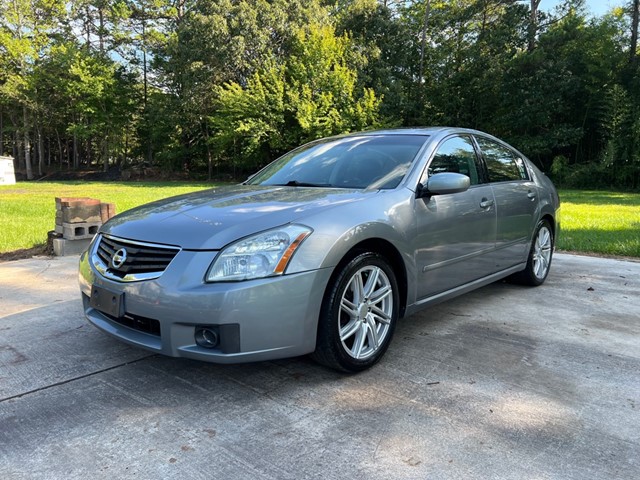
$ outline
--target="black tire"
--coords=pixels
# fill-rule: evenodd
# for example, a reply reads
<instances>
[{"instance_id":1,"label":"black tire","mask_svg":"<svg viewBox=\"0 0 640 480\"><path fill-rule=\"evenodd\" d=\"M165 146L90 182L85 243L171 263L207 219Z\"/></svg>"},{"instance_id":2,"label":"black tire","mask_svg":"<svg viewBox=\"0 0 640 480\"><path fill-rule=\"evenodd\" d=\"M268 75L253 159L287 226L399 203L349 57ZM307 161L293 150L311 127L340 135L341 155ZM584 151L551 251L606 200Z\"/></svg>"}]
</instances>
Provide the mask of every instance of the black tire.
<instances>
[{"instance_id":1,"label":"black tire","mask_svg":"<svg viewBox=\"0 0 640 480\"><path fill-rule=\"evenodd\" d=\"M547 277L550 270L554 247L554 239L553 230L548 220L542 219L538 224L534 233L531 246L528 257L526 266L524 270L513 275L509 278L515 283L531 286L538 286L543 284Z\"/></svg>"},{"instance_id":2,"label":"black tire","mask_svg":"<svg viewBox=\"0 0 640 480\"><path fill-rule=\"evenodd\" d=\"M358 372L371 367L384 355L391 341L398 318L399 306L399 296L397 283L394 272L384 257L376 253L366 252L358 255L337 271L330 282L324 297L320 313L316 351L310 356L319 363L337 370L348 372Z\"/></svg>"}]
</instances>

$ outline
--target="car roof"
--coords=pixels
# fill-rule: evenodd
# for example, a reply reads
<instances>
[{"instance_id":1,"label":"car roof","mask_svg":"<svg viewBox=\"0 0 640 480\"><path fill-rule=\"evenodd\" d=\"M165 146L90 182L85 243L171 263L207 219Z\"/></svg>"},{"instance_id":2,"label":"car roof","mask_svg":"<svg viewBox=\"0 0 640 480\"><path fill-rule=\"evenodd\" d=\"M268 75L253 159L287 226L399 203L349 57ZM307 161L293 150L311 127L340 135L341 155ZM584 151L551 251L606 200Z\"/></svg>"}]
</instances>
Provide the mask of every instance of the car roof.
<instances>
[{"instance_id":1,"label":"car roof","mask_svg":"<svg viewBox=\"0 0 640 480\"><path fill-rule=\"evenodd\" d=\"M375 130L367 131L355 132L348 135L432 135L443 131L448 129L448 127L408 127L406 128L399 128Z\"/></svg>"},{"instance_id":2,"label":"car roof","mask_svg":"<svg viewBox=\"0 0 640 480\"><path fill-rule=\"evenodd\" d=\"M358 132L354 132L346 135L347 136L378 135L418 135L431 136L446 133L464 133L489 135L484 132L472 129L446 126L438 126L436 127L413 127L399 128L375 130Z\"/></svg>"}]
</instances>

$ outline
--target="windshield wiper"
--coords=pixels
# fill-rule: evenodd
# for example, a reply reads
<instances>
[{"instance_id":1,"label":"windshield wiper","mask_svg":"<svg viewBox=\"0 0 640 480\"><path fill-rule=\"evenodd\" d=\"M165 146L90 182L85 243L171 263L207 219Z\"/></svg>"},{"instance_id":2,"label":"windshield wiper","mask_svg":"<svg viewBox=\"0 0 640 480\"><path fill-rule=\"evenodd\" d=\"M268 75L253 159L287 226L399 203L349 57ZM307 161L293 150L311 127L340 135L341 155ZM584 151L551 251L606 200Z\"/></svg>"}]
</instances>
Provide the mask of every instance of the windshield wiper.
<instances>
[{"instance_id":1,"label":"windshield wiper","mask_svg":"<svg viewBox=\"0 0 640 480\"><path fill-rule=\"evenodd\" d=\"M291 180L284 184L277 184L274 186L282 186L303 187L331 187L331 184L309 183L311 182L302 182L295 180Z\"/></svg>"}]
</instances>

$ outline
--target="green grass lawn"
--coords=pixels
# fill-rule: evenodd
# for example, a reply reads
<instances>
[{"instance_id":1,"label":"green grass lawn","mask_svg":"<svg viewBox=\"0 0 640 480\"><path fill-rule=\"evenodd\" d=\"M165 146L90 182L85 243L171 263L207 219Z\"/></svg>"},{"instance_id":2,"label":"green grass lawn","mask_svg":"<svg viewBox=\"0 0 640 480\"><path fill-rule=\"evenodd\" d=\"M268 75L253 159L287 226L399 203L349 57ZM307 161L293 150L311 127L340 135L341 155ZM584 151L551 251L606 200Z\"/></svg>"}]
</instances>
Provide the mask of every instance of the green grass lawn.
<instances>
[{"instance_id":1,"label":"green grass lawn","mask_svg":"<svg viewBox=\"0 0 640 480\"><path fill-rule=\"evenodd\" d=\"M561 233L557 245L558 249L578 252L635 257L640 257L640 193L624 193L604 191L593 191L561 190L560 194L562 206L561 221Z\"/></svg>"},{"instance_id":2,"label":"green grass lawn","mask_svg":"<svg viewBox=\"0 0 640 480\"><path fill-rule=\"evenodd\" d=\"M90 197L99 199L104 202L115 203L119 213L138 205L170 196L213 187L215 184L166 182L121 183L79 182L22 182L11 186L0 186L0 253L29 248L42 244L46 241L47 232L55 228L55 197ZM562 202L561 234L556 247L562 250L589 253L635 257L640 257L640 194L593 191L562 190L560 194Z\"/></svg>"}]
</instances>

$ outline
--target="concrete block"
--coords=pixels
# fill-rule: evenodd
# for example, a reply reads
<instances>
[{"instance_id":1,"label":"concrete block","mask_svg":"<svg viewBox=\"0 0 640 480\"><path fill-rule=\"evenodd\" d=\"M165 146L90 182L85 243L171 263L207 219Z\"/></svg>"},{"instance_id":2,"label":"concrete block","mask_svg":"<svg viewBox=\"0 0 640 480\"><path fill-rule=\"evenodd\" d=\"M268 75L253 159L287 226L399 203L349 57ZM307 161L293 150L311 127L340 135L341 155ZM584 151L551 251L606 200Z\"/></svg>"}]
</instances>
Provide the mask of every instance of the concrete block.
<instances>
[{"instance_id":1,"label":"concrete block","mask_svg":"<svg viewBox=\"0 0 640 480\"><path fill-rule=\"evenodd\" d=\"M100 214L100 204L96 205L79 205L72 207L67 207L63 206L60 210L56 210L56 223L59 225L66 223L101 222L102 218Z\"/></svg>"},{"instance_id":2,"label":"concrete block","mask_svg":"<svg viewBox=\"0 0 640 480\"><path fill-rule=\"evenodd\" d=\"M64 239L71 240L91 239L97 233L99 228L103 223L99 221L97 222L71 223L63 223L62 228L62 234ZM58 230L59 226L56 224L56 232L60 233Z\"/></svg>"},{"instance_id":3,"label":"concrete block","mask_svg":"<svg viewBox=\"0 0 640 480\"><path fill-rule=\"evenodd\" d=\"M56 224L61 225L65 223L99 222L101 219L101 204L100 200L88 198L56 198Z\"/></svg>"},{"instance_id":4,"label":"concrete block","mask_svg":"<svg viewBox=\"0 0 640 480\"><path fill-rule=\"evenodd\" d=\"M114 203L101 203L100 208L101 206L101 219L102 223L105 223L116 214L116 207Z\"/></svg>"},{"instance_id":5,"label":"concrete block","mask_svg":"<svg viewBox=\"0 0 640 480\"><path fill-rule=\"evenodd\" d=\"M55 230L52 230L47 233L46 251L47 255L53 255L54 253L53 242L54 239L59 238L57 239L63 238L61 234L55 232Z\"/></svg>"},{"instance_id":6,"label":"concrete block","mask_svg":"<svg viewBox=\"0 0 640 480\"><path fill-rule=\"evenodd\" d=\"M59 210L63 207L74 207L84 205L100 205L101 203L100 199L95 199L87 197L55 197L56 209Z\"/></svg>"},{"instance_id":7,"label":"concrete block","mask_svg":"<svg viewBox=\"0 0 640 480\"><path fill-rule=\"evenodd\" d=\"M78 255L85 251L89 246L91 239L71 240L63 238L54 238L52 242L53 242L53 247L54 255L59 256Z\"/></svg>"}]
</instances>

